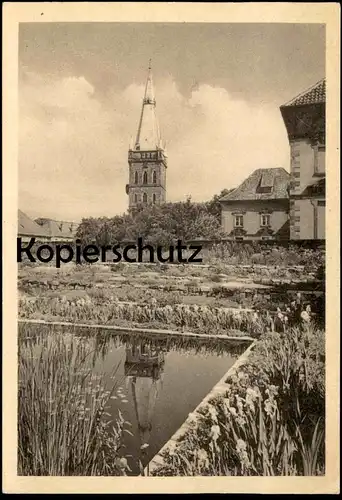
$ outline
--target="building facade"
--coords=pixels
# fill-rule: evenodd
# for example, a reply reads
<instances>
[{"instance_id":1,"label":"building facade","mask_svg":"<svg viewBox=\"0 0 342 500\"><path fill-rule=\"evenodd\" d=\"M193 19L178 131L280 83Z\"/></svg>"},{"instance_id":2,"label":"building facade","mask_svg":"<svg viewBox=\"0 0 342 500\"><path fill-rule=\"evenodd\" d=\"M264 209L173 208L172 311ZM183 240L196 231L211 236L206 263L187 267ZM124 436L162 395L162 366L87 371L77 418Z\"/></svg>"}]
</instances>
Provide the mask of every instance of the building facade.
<instances>
[{"instance_id":1,"label":"building facade","mask_svg":"<svg viewBox=\"0 0 342 500\"><path fill-rule=\"evenodd\" d=\"M126 192L129 198L129 211L134 210L138 205L145 204L160 204L166 202L166 181L167 159L165 148L162 143L156 112L156 103L152 78L151 65L148 71L148 75L145 90L140 118L135 143L130 145L128 154L129 174L129 182L126 186Z\"/></svg>"},{"instance_id":2,"label":"building facade","mask_svg":"<svg viewBox=\"0 0 342 500\"><path fill-rule=\"evenodd\" d=\"M289 239L289 187L290 175L282 168L257 169L238 187L219 200L222 208L221 214L222 228L228 239L237 240L284 240Z\"/></svg>"},{"instance_id":3,"label":"building facade","mask_svg":"<svg viewBox=\"0 0 342 500\"><path fill-rule=\"evenodd\" d=\"M324 78L307 90L280 108L287 132L290 146L291 156L290 212L290 239L295 240L325 240L325 115L326 83Z\"/></svg>"}]
</instances>

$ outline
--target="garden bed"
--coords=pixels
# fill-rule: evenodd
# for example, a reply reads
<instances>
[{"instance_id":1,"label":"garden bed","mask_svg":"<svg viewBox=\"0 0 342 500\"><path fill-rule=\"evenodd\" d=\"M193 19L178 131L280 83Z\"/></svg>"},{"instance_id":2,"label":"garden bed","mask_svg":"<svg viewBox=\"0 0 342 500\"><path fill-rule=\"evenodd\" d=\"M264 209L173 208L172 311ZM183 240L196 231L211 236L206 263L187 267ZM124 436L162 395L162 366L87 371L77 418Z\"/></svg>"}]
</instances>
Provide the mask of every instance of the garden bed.
<instances>
[{"instance_id":1,"label":"garden bed","mask_svg":"<svg viewBox=\"0 0 342 500\"><path fill-rule=\"evenodd\" d=\"M100 298L105 301L119 301L145 304L155 301L160 306L183 304L213 307L222 307L251 308L257 311L275 311L279 308L283 311L289 306L290 302L296 299L297 293L301 292L303 301L311 305L312 312L319 313L323 308L324 282L308 276L297 277L303 272L303 266L284 268L261 266L230 266L228 274L222 273L222 267L194 266L190 269L185 265L131 264L118 264L112 265L71 266L57 270L47 266L35 267L25 266L19 268L18 286L22 297L26 294L33 297L51 298L64 297L72 301L77 298ZM255 270L259 272L290 273L291 278L277 277L252 277Z\"/></svg>"},{"instance_id":2,"label":"garden bed","mask_svg":"<svg viewBox=\"0 0 342 500\"><path fill-rule=\"evenodd\" d=\"M247 362L249 356L254 344L252 343L222 378L213 388L210 392L201 402L197 407L188 417L184 423L158 453L149 463L144 472L147 475L153 475L153 473L165 465L163 458L163 456L170 454L186 436L196 419L200 420L201 412L206 411L211 402L212 399L216 397L223 396L227 391L227 380L234 374L236 374L240 367Z\"/></svg>"},{"instance_id":3,"label":"garden bed","mask_svg":"<svg viewBox=\"0 0 342 500\"><path fill-rule=\"evenodd\" d=\"M192 305L190 306L182 304L159 306L155 304L139 304L106 300L102 297L92 298L80 298L71 300L56 298L35 298L20 297L19 302L19 318L24 319L30 319L50 321L65 321L73 323L79 323L110 325L121 327L164 329L170 329L182 332L187 331L215 335L245 335L249 336L261 334L266 324L265 318L257 316L255 312L247 309L243 310Z\"/></svg>"},{"instance_id":4,"label":"garden bed","mask_svg":"<svg viewBox=\"0 0 342 500\"><path fill-rule=\"evenodd\" d=\"M248 476L325 475L325 334L321 331L306 328L293 330L288 334L266 334L251 347L251 353L219 385L217 390L207 398L187 420L180 430L151 462L148 473L153 476L196 476L221 475Z\"/></svg>"}]
</instances>

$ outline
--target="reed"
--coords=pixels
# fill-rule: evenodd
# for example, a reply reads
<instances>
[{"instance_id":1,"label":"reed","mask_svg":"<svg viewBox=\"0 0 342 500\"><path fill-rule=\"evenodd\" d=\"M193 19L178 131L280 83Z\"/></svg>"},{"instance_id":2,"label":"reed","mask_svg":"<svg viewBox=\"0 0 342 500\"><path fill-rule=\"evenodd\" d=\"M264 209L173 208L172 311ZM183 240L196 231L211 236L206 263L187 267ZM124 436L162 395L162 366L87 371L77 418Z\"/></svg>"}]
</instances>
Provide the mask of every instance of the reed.
<instances>
[{"instance_id":1,"label":"reed","mask_svg":"<svg viewBox=\"0 0 342 500\"><path fill-rule=\"evenodd\" d=\"M113 385L108 390L105 386L103 375L94 373L95 351L89 351L89 341L69 335L58 336L46 335L27 340L19 339L18 436L18 474L33 476L66 476L121 475L123 471L119 468L121 437L126 424L120 412L114 422L108 419L109 415L106 411L109 400L117 385L116 376L117 366L112 375Z\"/></svg>"},{"instance_id":2,"label":"reed","mask_svg":"<svg viewBox=\"0 0 342 500\"><path fill-rule=\"evenodd\" d=\"M131 326L136 324L153 325L157 327L191 331L198 333L233 336L244 334L256 337L267 331L288 331L290 327L296 324L303 325L307 322L312 324L313 320L310 313L302 310L303 305L294 303L294 309L288 308L288 312L271 315L267 309L256 311L245 309L193 305L181 304L159 304L153 296L148 303L133 303L121 302L112 296L99 294L100 296L68 300L64 297L60 298L39 297L29 298L25 296L19 299L19 314L21 318L57 320L69 321L73 323L83 323L116 325L123 321Z\"/></svg>"},{"instance_id":3,"label":"reed","mask_svg":"<svg viewBox=\"0 0 342 500\"><path fill-rule=\"evenodd\" d=\"M155 322L167 328L192 331L199 333L208 333L213 335L222 334L237 336L237 332L246 332L250 335L260 335L270 324L268 314L258 314L254 311L203 306L178 304L159 306L155 303L144 304L126 303L110 300L96 301L90 298L84 299L69 300L56 298L30 298L22 297L19 302L19 315L23 318L37 319L37 318L66 320L75 323L115 324L119 321L142 324L150 324Z\"/></svg>"}]
</instances>

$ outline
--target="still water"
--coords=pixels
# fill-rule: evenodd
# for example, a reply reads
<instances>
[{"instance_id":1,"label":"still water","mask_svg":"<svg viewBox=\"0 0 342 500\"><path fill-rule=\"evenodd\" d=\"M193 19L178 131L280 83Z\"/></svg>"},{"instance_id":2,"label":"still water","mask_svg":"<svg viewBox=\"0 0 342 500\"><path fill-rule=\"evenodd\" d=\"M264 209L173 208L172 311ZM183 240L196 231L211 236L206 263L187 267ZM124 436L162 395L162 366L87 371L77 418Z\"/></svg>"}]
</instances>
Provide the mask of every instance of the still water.
<instances>
[{"instance_id":1,"label":"still water","mask_svg":"<svg viewBox=\"0 0 342 500\"><path fill-rule=\"evenodd\" d=\"M92 366L94 373L104 373L107 389L113 387L113 370L115 370L116 388L108 404L108 412L114 420L120 409L126 421L131 423L130 432L134 435L124 434L123 454L126 455L133 474L138 473L138 458L145 466L183 423L188 416L233 364L237 358L247 348L247 344L234 342L229 343L212 339L208 340L197 339L159 338L143 336L113 335L105 330L91 330L84 328L39 326L39 335L70 335L77 336L89 342L89 349L92 353ZM37 326L19 325L19 334L21 339L37 339Z\"/></svg>"}]
</instances>

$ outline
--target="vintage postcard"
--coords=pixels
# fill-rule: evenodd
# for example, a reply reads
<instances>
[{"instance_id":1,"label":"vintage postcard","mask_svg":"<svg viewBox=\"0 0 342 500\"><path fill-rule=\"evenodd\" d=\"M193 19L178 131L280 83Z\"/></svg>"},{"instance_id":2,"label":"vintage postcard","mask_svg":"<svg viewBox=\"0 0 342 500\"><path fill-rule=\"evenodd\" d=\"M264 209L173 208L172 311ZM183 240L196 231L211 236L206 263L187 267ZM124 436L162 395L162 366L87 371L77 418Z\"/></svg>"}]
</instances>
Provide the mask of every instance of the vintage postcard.
<instances>
[{"instance_id":1,"label":"vintage postcard","mask_svg":"<svg viewBox=\"0 0 342 500\"><path fill-rule=\"evenodd\" d=\"M3 471L5 493L339 493L339 171L340 9L335 3L212 3L8 3L4 3L3 40L3 166L3 254L4 270L3 293Z\"/></svg>"}]
</instances>

